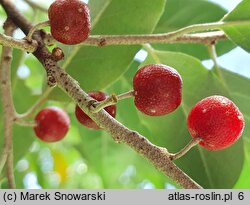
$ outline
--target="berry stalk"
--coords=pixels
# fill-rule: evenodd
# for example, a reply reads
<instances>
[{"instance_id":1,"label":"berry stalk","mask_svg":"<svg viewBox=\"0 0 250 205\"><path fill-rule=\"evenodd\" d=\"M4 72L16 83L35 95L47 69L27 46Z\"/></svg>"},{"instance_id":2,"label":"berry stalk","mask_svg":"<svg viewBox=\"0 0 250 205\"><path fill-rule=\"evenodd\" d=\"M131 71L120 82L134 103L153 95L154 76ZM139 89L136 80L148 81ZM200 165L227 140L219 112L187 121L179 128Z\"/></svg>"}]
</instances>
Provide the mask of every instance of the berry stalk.
<instances>
[{"instance_id":1,"label":"berry stalk","mask_svg":"<svg viewBox=\"0 0 250 205\"><path fill-rule=\"evenodd\" d=\"M50 25L50 21L44 21L46 22L41 22L32 27L29 32L26 38L26 39L28 42L32 42L32 36L36 30L37 30L46 26L49 26Z\"/></svg>"},{"instance_id":2,"label":"berry stalk","mask_svg":"<svg viewBox=\"0 0 250 205\"><path fill-rule=\"evenodd\" d=\"M113 94L104 100L100 102L96 102L94 103L90 106L90 110L94 113L96 113L105 108L109 106L117 104L117 103L119 100L123 100L128 98L136 96L135 95L135 94L134 90L130 90L132 91L129 91L125 93L119 94L120 95Z\"/></svg>"},{"instance_id":3,"label":"berry stalk","mask_svg":"<svg viewBox=\"0 0 250 205\"><path fill-rule=\"evenodd\" d=\"M96 102L92 103L91 107L90 105L90 110L94 113L96 113L105 108L109 106L114 105L117 103L118 99L116 95L114 94L113 94L104 100L100 102Z\"/></svg>"},{"instance_id":4,"label":"berry stalk","mask_svg":"<svg viewBox=\"0 0 250 205\"><path fill-rule=\"evenodd\" d=\"M192 148L198 144L201 140L202 139L197 138L193 138L187 145L178 152L174 154L170 154L170 158L171 160L175 160L183 156Z\"/></svg>"},{"instance_id":5,"label":"berry stalk","mask_svg":"<svg viewBox=\"0 0 250 205\"><path fill-rule=\"evenodd\" d=\"M119 100L123 100L128 98L136 96L135 95L135 94L134 90L130 90L132 91L128 91L128 92L117 95L117 99Z\"/></svg>"}]
</instances>

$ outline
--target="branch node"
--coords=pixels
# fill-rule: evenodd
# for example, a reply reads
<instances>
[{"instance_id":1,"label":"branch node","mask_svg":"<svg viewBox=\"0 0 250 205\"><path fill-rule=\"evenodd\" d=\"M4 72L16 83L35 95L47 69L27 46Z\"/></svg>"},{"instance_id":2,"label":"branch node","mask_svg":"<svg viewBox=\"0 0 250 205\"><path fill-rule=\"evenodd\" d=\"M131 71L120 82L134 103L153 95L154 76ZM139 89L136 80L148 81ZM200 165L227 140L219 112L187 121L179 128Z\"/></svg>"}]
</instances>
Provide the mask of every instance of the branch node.
<instances>
[{"instance_id":1,"label":"branch node","mask_svg":"<svg viewBox=\"0 0 250 205\"><path fill-rule=\"evenodd\" d=\"M52 54L57 62L58 61L65 59L64 58L64 53L62 49L58 47L56 47L52 50Z\"/></svg>"},{"instance_id":2,"label":"branch node","mask_svg":"<svg viewBox=\"0 0 250 205\"><path fill-rule=\"evenodd\" d=\"M117 94L113 94L104 100L100 102L96 102L96 100L92 105L91 107L90 105L90 110L92 113L96 113L103 109L104 108L109 106L114 105L117 103L118 99L116 95Z\"/></svg>"},{"instance_id":3,"label":"branch node","mask_svg":"<svg viewBox=\"0 0 250 205\"><path fill-rule=\"evenodd\" d=\"M49 46L53 46L54 45L56 41L52 36L51 34L46 32L45 30L41 29L40 32L41 38L42 36L43 41L45 44L45 45Z\"/></svg>"},{"instance_id":4,"label":"branch node","mask_svg":"<svg viewBox=\"0 0 250 205\"><path fill-rule=\"evenodd\" d=\"M55 77L54 77L51 75L47 75L47 84L49 87L53 87L56 86L57 83Z\"/></svg>"},{"instance_id":5,"label":"branch node","mask_svg":"<svg viewBox=\"0 0 250 205\"><path fill-rule=\"evenodd\" d=\"M38 47L38 42L37 41L32 39L27 39L29 38L25 37L22 39L25 40L29 45L33 45L34 47Z\"/></svg>"},{"instance_id":6,"label":"branch node","mask_svg":"<svg viewBox=\"0 0 250 205\"><path fill-rule=\"evenodd\" d=\"M105 38L101 38L98 45L99 46L101 47L106 45L107 43L106 44L106 39Z\"/></svg>"}]
</instances>

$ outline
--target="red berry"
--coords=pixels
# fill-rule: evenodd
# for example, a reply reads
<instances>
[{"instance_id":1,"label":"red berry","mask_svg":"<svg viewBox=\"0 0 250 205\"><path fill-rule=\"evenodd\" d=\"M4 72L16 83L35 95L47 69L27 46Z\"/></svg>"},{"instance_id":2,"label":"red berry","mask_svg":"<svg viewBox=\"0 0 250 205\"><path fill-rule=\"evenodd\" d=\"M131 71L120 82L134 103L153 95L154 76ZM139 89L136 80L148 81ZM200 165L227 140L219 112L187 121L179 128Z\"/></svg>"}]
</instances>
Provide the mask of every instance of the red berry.
<instances>
[{"instance_id":1,"label":"red berry","mask_svg":"<svg viewBox=\"0 0 250 205\"><path fill-rule=\"evenodd\" d=\"M142 112L147 115L154 116L158 116L167 114L174 111L181 103L182 95L182 80L180 74L174 69L168 66L160 64L151 64L143 67L138 70L134 77L133 81L133 85L135 93L135 106Z\"/></svg>"},{"instance_id":2,"label":"red berry","mask_svg":"<svg viewBox=\"0 0 250 205\"><path fill-rule=\"evenodd\" d=\"M205 148L209 150L218 150L223 149L229 146L235 142L241 135L243 131L244 127L244 119L242 114L236 105L232 101L225 97L221 96L211 96L202 100L195 105L191 110L188 116L188 129L190 133L193 138L200 138L201 140L199 144Z\"/></svg>"},{"instance_id":3,"label":"red berry","mask_svg":"<svg viewBox=\"0 0 250 205\"><path fill-rule=\"evenodd\" d=\"M75 115L78 121L85 126L89 128L95 129L97 130L101 128L89 117L89 116L84 113L78 105L76 105L75 110ZM102 101L106 99L108 97L105 94L105 93L99 91L95 91L93 92L89 92L88 95L98 101ZM116 106L114 105L112 105L105 108L103 109L105 110L113 117L115 117L116 113Z\"/></svg>"},{"instance_id":4,"label":"red berry","mask_svg":"<svg viewBox=\"0 0 250 205\"><path fill-rule=\"evenodd\" d=\"M57 0L51 4L48 11L49 21L50 19L51 32L52 36L58 41L65 44L77 44L87 39L90 31L90 17L88 5L83 2L79 0Z\"/></svg>"},{"instance_id":5,"label":"red berry","mask_svg":"<svg viewBox=\"0 0 250 205\"><path fill-rule=\"evenodd\" d=\"M34 128L35 133L37 137L46 142L55 142L60 140L63 139L67 132L69 128L70 120L67 114L62 109L55 107L48 107L43 109L36 115L35 120L37 124Z\"/></svg>"}]
</instances>

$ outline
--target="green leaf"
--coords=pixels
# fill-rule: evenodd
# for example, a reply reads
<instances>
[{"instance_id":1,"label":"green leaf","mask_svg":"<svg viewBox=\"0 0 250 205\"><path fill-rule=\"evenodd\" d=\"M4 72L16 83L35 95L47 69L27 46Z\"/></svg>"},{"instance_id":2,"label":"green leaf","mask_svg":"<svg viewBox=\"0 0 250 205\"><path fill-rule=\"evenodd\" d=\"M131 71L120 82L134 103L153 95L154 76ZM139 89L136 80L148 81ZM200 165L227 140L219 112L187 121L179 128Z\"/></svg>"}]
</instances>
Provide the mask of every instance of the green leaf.
<instances>
[{"instance_id":1,"label":"green leaf","mask_svg":"<svg viewBox=\"0 0 250 205\"><path fill-rule=\"evenodd\" d=\"M175 68L181 75L183 80L183 98L181 106L175 111L169 115L158 117L151 117L140 114L141 121L146 124L151 133L147 137L154 143L161 146L165 146L170 152L177 152L188 143L191 139L186 126L186 119L189 111L193 105L205 97L212 95L222 95L230 97L228 90L222 83L222 79L218 78L214 73L204 68L200 61L190 56L183 54L171 52L162 52L150 49L149 52L149 56L142 65L156 62L165 64ZM196 181L206 188L232 188L239 176L242 168L244 157L242 137L234 145L227 149L219 151L208 151L199 146L195 147L184 156L176 161L177 165L179 166ZM231 173L227 173L229 169Z\"/></svg>"},{"instance_id":2,"label":"green leaf","mask_svg":"<svg viewBox=\"0 0 250 205\"><path fill-rule=\"evenodd\" d=\"M230 90L230 95L231 97L240 109L244 115L245 118L250 119L250 105L249 107L250 97L249 95L250 91L250 79L247 78L231 72L226 70L222 70L222 75L224 79L227 86L227 89ZM250 130L247 131L249 131L248 134L250 131Z\"/></svg>"},{"instance_id":3,"label":"green leaf","mask_svg":"<svg viewBox=\"0 0 250 205\"><path fill-rule=\"evenodd\" d=\"M250 176L249 178L250 171L249 173L250 167L250 134L249 136L250 130L250 109L249 105L250 99L249 95L250 91L250 79L243 77L225 70L223 70L222 74L230 92L230 95L233 100L237 105L244 115L245 122L245 126L243 136L245 155L245 159L243 169L239 178L234 188L250 188Z\"/></svg>"},{"instance_id":4,"label":"green leaf","mask_svg":"<svg viewBox=\"0 0 250 205\"><path fill-rule=\"evenodd\" d=\"M165 10L154 32L169 32L190 25L199 23L214 22L218 21L221 18L226 14L226 11L221 7L211 2L206 1L202 0L196 1L198 0L168 0L165 7Z\"/></svg>"},{"instance_id":5,"label":"green leaf","mask_svg":"<svg viewBox=\"0 0 250 205\"><path fill-rule=\"evenodd\" d=\"M34 76L25 79L21 79L17 74L17 71L19 67L23 62L23 52L20 53L20 51L14 51L14 56L13 58L15 59L12 64L11 71L11 75L13 99L15 107L18 113L20 113L24 112L30 108L35 102L37 98L37 96L32 93L32 89L26 85L26 81ZM35 63L34 63L33 66L37 64ZM43 69L39 70L42 71L42 70ZM25 95L25 99L24 97Z\"/></svg>"},{"instance_id":6,"label":"green leaf","mask_svg":"<svg viewBox=\"0 0 250 205\"><path fill-rule=\"evenodd\" d=\"M77 79L85 90L97 90L102 89L116 80L119 76L125 72L132 60L135 54L140 48L140 46L110 46L101 48L97 47L84 46L72 47L70 53L74 55L65 66L70 75ZM132 0L134 1L126 0L122 1L118 0L113 0L106 6L105 10L100 9L100 15L94 10L94 16L99 19L94 19L95 25L92 29L91 34L130 34L151 33L158 21L163 11L165 0L155 0L153 5L150 0L140 1L142 0ZM98 8L100 8L99 0L92 0L90 3L92 9L97 4Z\"/></svg>"},{"instance_id":7,"label":"green leaf","mask_svg":"<svg viewBox=\"0 0 250 205\"><path fill-rule=\"evenodd\" d=\"M135 154L131 155L132 151L127 149L126 145L118 146L111 138L111 137L102 131L90 130L80 125L78 128L81 136L81 141L76 147L85 159L86 159L89 166L93 171L97 173L101 176L103 185L105 188L112 187L114 188L117 187L119 177L126 168L131 160ZM118 158L122 159L123 163L117 163L119 162ZM131 158L127 158L126 155L130 155ZM112 177L109 176L112 172Z\"/></svg>"},{"instance_id":8,"label":"green leaf","mask_svg":"<svg viewBox=\"0 0 250 205\"><path fill-rule=\"evenodd\" d=\"M42 90L42 86L44 82L46 79L46 73L43 67L39 61L35 58L34 57L29 55L30 56L27 56L24 62L25 65L29 68L30 74L25 80L25 85L31 89L33 93L38 93L40 94Z\"/></svg>"},{"instance_id":9,"label":"green leaf","mask_svg":"<svg viewBox=\"0 0 250 205\"><path fill-rule=\"evenodd\" d=\"M211 22L215 22L221 19L226 13L224 9L217 5L211 2L202 0L168 0L166 4L164 12L159 22L154 31L154 33L164 33L176 30L186 26L194 24ZM210 58L206 45L199 44L185 43L176 43L172 44L156 44L152 46L159 50L164 50L182 52L192 55L201 59L206 59ZM232 49L235 46L228 40L224 40L217 43L217 51L218 55L221 55Z\"/></svg>"},{"instance_id":10,"label":"green leaf","mask_svg":"<svg viewBox=\"0 0 250 205\"><path fill-rule=\"evenodd\" d=\"M24 127L16 125L14 125L13 128L13 137L14 163L15 163L22 158L25 154L29 152L29 149L32 143L36 138L32 127Z\"/></svg>"},{"instance_id":11,"label":"green leaf","mask_svg":"<svg viewBox=\"0 0 250 205\"><path fill-rule=\"evenodd\" d=\"M13 82L13 97L14 103L16 110L20 113L26 112L36 101L37 100L37 96L32 94L31 90L25 85L25 81L20 79L18 79Z\"/></svg>"},{"instance_id":12,"label":"green leaf","mask_svg":"<svg viewBox=\"0 0 250 205\"><path fill-rule=\"evenodd\" d=\"M232 41L247 51L250 52L250 38L249 40L250 32L250 22L249 25L229 26L222 28ZM222 20L226 22L235 21L239 21L250 20L250 1L248 0L244 0L238 4L236 8L223 18Z\"/></svg>"},{"instance_id":13,"label":"green leaf","mask_svg":"<svg viewBox=\"0 0 250 205\"><path fill-rule=\"evenodd\" d=\"M102 13L107 7L111 2L111 0L98 0L100 1L94 0L90 0L88 3L89 8L91 12L90 14L91 16L91 27L93 27L97 21L98 21L100 16Z\"/></svg>"},{"instance_id":14,"label":"green leaf","mask_svg":"<svg viewBox=\"0 0 250 205\"><path fill-rule=\"evenodd\" d=\"M57 87L55 87L50 93L48 97L48 99L56 101L67 102L71 102L72 100L61 88Z\"/></svg>"},{"instance_id":15,"label":"green leaf","mask_svg":"<svg viewBox=\"0 0 250 205\"><path fill-rule=\"evenodd\" d=\"M249 189L250 187L250 180L249 175L250 171L249 166L249 160L245 160L244 163L242 171L240 176L234 187L234 189ZM250 145L250 143L248 143L248 148Z\"/></svg>"},{"instance_id":16,"label":"green leaf","mask_svg":"<svg viewBox=\"0 0 250 205\"><path fill-rule=\"evenodd\" d=\"M11 66L11 78L15 78L16 77L16 73L18 69L19 66L21 65L24 58L25 53L23 51L15 49L13 49L13 54L12 52L13 58Z\"/></svg>"}]
</instances>

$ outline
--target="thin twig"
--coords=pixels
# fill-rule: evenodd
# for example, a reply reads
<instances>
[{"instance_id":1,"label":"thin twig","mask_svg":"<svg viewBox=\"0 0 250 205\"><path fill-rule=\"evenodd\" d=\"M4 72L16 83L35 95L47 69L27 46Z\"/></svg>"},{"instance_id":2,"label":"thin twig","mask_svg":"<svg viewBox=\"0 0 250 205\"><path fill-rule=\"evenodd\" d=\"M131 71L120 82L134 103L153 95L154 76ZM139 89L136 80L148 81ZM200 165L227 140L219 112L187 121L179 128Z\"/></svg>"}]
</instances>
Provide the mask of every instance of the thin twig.
<instances>
[{"instance_id":1,"label":"thin twig","mask_svg":"<svg viewBox=\"0 0 250 205\"><path fill-rule=\"evenodd\" d=\"M139 35L117 36L102 36L101 40L99 35L94 38L95 44L101 46L114 43L116 41L117 44L126 44L131 41L131 44L145 44L150 42L151 43L164 43L176 40L178 38L187 34L205 31L222 29L229 26L244 25L250 25L250 20L245 20L243 21L238 21L222 22L222 21L210 23L200 24L196 24L182 28L178 30L171 32L163 34L155 34ZM83 42L83 44L88 42L88 40L87 40ZM99 40L99 44L95 43L98 42Z\"/></svg>"},{"instance_id":2,"label":"thin twig","mask_svg":"<svg viewBox=\"0 0 250 205\"><path fill-rule=\"evenodd\" d=\"M171 40L172 39L166 38L164 41L158 38L158 34L147 34L138 36L136 35L101 35L97 36L91 35L87 40L82 43L82 45L102 46L113 45L129 45L149 43L201 43L209 45L212 42L227 39L223 31L215 31L211 32L192 34L187 34ZM4 46L11 46L9 47L20 49L24 51L32 53L37 49L37 41L31 41L31 37L29 37L29 41L25 39L21 39L21 40L10 37L0 33L0 43ZM166 35L165 33L160 35ZM49 40L52 41L51 37ZM150 36L150 39L147 38ZM28 34L29 36L32 34Z\"/></svg>"},{"instance_id":3,"label":"thin twig","mask_svg":"<svg viewBox=\"0 0 250 205\"><path fill-rule=\"evenodd\" d=\"M18 40L20 39L16 39L10 36L5 35L0 33L0 43L1 45L10 47L15 48L28 52L32 53L33 52L37 49L37 42L35 41L28 42L28 41L24 39Z\"/></svg>"},{"instance_id":4,"label":"thin twig","mask_svg":"<svg viewBox=\"0 0 250 205\"><path fill-rule=\"evenodd\" d=\"M15 188L14 172L13 167L13 157L12 132L13 120L15 117L15 110L12 97L11 90L11 84L10 75L12 55L12 49L9 47L2 47L2 52L0 70L0 83L2 98L3 105L4 123L4 147L1 161L4 165L5 158L6 160L7 176L8 180L9 188ZM11 36L12 36L13 33L16 27L10 19L7 19L4 25L5 34Z\"/></svg>"},{"instance_id":5,"label":"thin twig","mask_svg":"<svg viewBox=\"0 0 250 205\"><path fill-rule=\"evenodd\" d=\"M213 70L214 68L215 72L219 78L223 79L223 77L218 63L218 59L216 49L215 43L217 42L212 42L212 43L207 45L208 51L209 54L212 61L213 61L214 65Z\"/></svg>"},{"instance_id":6,"label":"thin twig","mask_svg":"<svg viewBox=\"0 0 250 205\"><path fill-rule=\"evenodd\" d=\"M131 35L92 35L87 38L83 43L82 41L82 45L102 46L115 45L137 45L149 43L151 44L154 43L188 43L198 43L209 44L212 42L226 39L226 36L223 31L217 31L201 33L191 34L185 34L181 36L174 38L173 37L174 35L177 31L173 32L160 34L153 34Z\"/></svg>"},{"instance_id":7,"label":"thin twig","mask_svg":"<svg viewBox=\"0 0 250 205\"><path fill-rule=\"evenodd\" d=\"M6 166L7 168L7 172L8 184L9 188L14 189L16 188L15 179L14 172L14 168L13 153L13 143L11 143L9 153L7 157L7 162Z\"/></svg>"},{"instance_id":8,"label":"thin twig","mask_svg":"<svg viewBox=\"0 0 250 205\"><path fill-rule=\"evenodd\" d=\"M217 71L219 68L219 66L217 60L217 55L216 50L215 43L210 43L212 44L208 45L208 50L211 58L214 64L214 67Z\"/></svg>"},{"instance_id":9,"label":"thin twig","mask_svg":"<svg viewBox=\"0 0 250 205\"><path fill-rule=\"evenodd\" d=\"M202 43L208 45L215 41L227 39L223 31L214 31L212 32L201 33L193 34L186 34L175 39L170 39L168 33L162 34L156 34L134 35L102 35L94 36L96 35L88 36L90 37L81 44L83 45L101 46L116 45L132 45L150 43L164 43L168 44L173 43ZM0 43L4 46L8 46L19 49L29 52L34 52L37 48L37 41L32 41L31 36L38 27L33 27L33 29L28 35L26 39L22 40L17 39L7 36L3 34L0 34ZM165 39L159 38L160 35L167 37ZM47 40L52 41L51 37ZM51 44L55 42L50 42ZM40 27L41 25L37 26Z\"/></svg>"},{"instance_id":10,"label":"thin twig","mask_svg":"<svg viewBox=\"0 0 250 205\"><path fill-rule=\"evenodd\" d=\"M220 80L227 92L230 93L227 82L226 82L221 69L218 63L218 58L217 56L215 43L211 43L213 44L208 45L208 49L210 57L212 60L214 64L213 71L214 69L215 73Z\"/></svg>"},{"instance_id":11,"label":"thin twig","mask_svg":"<svg viewBox=\"0 0 250 205\"><path fill-rule=\"evenodd\" d=\"M37 126L37 123L34 121L25 121L27 120L17 118L14 122L19 125L22 126L29 127L33 127Z\"/></svg>"}]
</instances>

